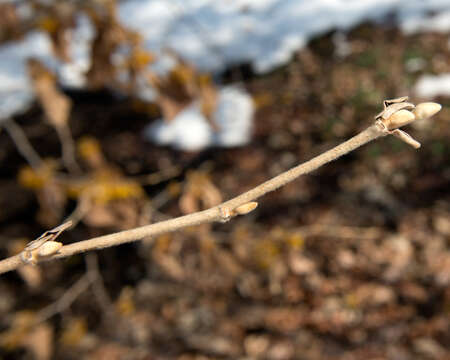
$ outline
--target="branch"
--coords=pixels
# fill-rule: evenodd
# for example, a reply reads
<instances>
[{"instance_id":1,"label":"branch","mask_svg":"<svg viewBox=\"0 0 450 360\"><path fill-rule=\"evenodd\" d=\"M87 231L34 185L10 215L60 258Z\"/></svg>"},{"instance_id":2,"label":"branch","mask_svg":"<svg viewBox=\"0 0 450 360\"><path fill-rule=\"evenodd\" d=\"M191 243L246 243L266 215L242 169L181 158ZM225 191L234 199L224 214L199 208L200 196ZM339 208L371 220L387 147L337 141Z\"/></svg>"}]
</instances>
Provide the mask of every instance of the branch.
<instances>
[{"instance_id":1,"label":"branch","mask_svg":"<svg viewBox=\"0 0 450 360\"><path fill-rule=\"evenodd\" d=\"M55 129L59 137L62 149L62 160L65 166L71 173L78 174L82 171L76 160L75 151L75 146L74 142L69 126L65 124L61 126L55 126Z\"/></svg>"},{"instance_id":2,"label":"branch","mask_svg":"<svg viewBox=\"0 0 450 360\"><path fill-rule=\"evenodd\" d=\"M236 215L245 214L256 207L254 200L291 182L300 176L307 174L375 139L402 131L397 128L418 119L429 118L440 110L441 105L433 103L425 103L417 105L413 111L398 108L398 103L394 104L396 111L392 112L391 103L386 102L384 111L377 116L374 124L352 138L328 151L275 177L244 193L219 205L206 210L153 224L90 239L59 247L54 254L48 254L44 257L38 258L38 262L68 257L80 253L101 249L135 241L145 238L175 231L187 227L206 223L219 222L226 222ZM0 274L13 270L24 264L24 256L18 255L0 261ZM386 114L390 114L386 119Z\"/></svg>"},{"instance_id":3,"label":"branch","mask_svg":"<svg viewBox=\"0 0 450 360\"><path fill-rule=\"evenodd\" d=\"M15 144L18 151L26 160L33 169L37 169L42 162L42 160L38 154L34 149L21 128L14 120L9 119L4 122L3 126L6 130Z\"/></svg>"}]
</instances>

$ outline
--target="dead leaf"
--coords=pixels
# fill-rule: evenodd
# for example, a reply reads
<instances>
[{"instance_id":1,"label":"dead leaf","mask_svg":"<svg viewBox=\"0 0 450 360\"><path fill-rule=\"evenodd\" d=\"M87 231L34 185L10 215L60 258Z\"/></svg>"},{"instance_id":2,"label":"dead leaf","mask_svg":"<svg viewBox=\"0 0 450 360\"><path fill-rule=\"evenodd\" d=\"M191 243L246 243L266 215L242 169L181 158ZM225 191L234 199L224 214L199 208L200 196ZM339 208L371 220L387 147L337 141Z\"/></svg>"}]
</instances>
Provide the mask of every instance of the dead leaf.
<instances>
[{"instance_id":1,"label":"dead leaf","mask_svg":"<svg viewBox=\"0 0 450 360\"><path fill-rule=\"evenodd\" d=\"M141 202L137 201L134 199L123 199L121 200L115 200L106 204L93 204L83 219L83 222L90 226L97 227L110 227L116 229L129 229L139 225L139 216L142 209Z\"/></svg>"},{"instance_id":2,"label":"dead leaf","mask_svg":"<svg viewBox=\"0 0 450 360\"><path fill-rule=\"evenodd\" d=\"M22 22L17 14L16 8L13 3L0 3L0 43L2 42L20 38L24 31L24 27Z\"/></svg>"},{"instance_id":3,"label":"dead leaf","mask_svg":"<svg viewBox=\"0 0 450 360\"><path fill-rule=\"evenodd\" d=\"M26 339L35 320L35 313L30 311L20 311L13 314L12 322L10 328L5 331L0 333L0 346L8 350L14 350L25 345Z\"/></svg>"},{"instance_id":4,"label":"dead leaf","mask_svg":"<svg viewBox=\"0 0 450 360\"><path fill-rule=\"evenodd\" d=\"M176 59L178 63L164 78L153 73L148 73L149 82L157 89L159 94L157 103L160 105L164 119L169 122L183 110L194 101L199 101L202 112L208 120L213 128L217 130L217 126L213 120L213 114L216 109L218 100L218 95L217 90L212 81L210 75L198 73L196 69L175 55L173 55Z\"/></svg>"},{"instance_id":5,"label":"dead leaf","mask_svg":"<svg viewBox=\"0 0 450 360\"><path fill-rule=\"evenodd\" d=\"M53 353L54 341L54 337L53 328L48 324L44 323L35 327L27 336L24 342L25 346L32 352L36 360L46 360L50 359Z\"/></svg>"},{"instance_id":6,"label":"dead leaf","mask_svg":"<svg viewBox=\"0 0 450 360\"><path fill-rule=\"evenodd\" d=\"M86 335L88 330L87 323L85 319L81 317L76 317L74 318L70 318L66 323L62 332L61 337L61 343L66 346L78 346Z\"/></svg>"},{"instance_id":7,"label":"dead leaf","mask_svg":"<svg viewBox=\"0 0 450 360\"><path fill-rule=\"evenodd\" d=\"M22 278L31 289L36 290L41 286L42 282L42 272L40 268L35 266L29 265L25 265L21 267L17 269L17 270Z\"/></svg>"},{"instance_id":8,"label":"dead leaf","mask_svg":"<svg viewBox=\"0 0 450 360\"><path fill-rule=\"evenodd\" d=\"M134 292L133 288L127 286L122 289L118 299L117 300L115 304L115 307L118 313L125 317L130 316L135 312L135 305L133 297L134 297Z\"/></svg>"},{"instance_id":9,"label":"dead leaf","mask_svg":"<svg viewBox=\"0 0 450 360\"><path fill-rule=\"evenodd\" d=\"M206 173L199 171L192 171L187 174L187 179L183 191L183 193L179 201L179 205L182 212L186 214L209 208L217 205L222 202L222 197L220 192L216 186L212 182Z\"/></svg>"},{"instance_id":10,"label":"dead leaf","mask_svg":"<svg viewBox=\"0 0 450 360\"><path fill-rule=\"evenodd\" d=\"M120 46L133 46L138 43L140 38L137 33L127 29L120 24L117 18L117 10L115 1L106 1L101 4L104 6L93 6L87 9L87 13L94 25L96 30L96 35L92 44L92 64L87 74L87 78L91 88L96 89L102 88L113 84L118 85L116 81L117 67L113 61L112 56Z\"/></svg>"},{"instance_id":11,"label":"dead leaf","mask_svg":"<svg viewBox=\"0 0 450 360\"><path fill-rule=\"evenodd\" d=\"M149 72L148 77L150 84L154 86L157 90L159 95L157 101L161 109L164 119L169 122L175 118L179 113L191 103L194 97L195 90L194 83L194 78L195 74L193 68L192 68L185 64L179 64L169 72L167 76L163 77Z\"/></svg>"},{"instance_id":12,"label":"dead leaf","mask_svg":"<svg viewBox=\"0 0 450 360\"><path fill-rule=\"evenodd\" d=\"M40 223L46 227L51 227L59 223L62 218L64 214L65 206L67 202L67 196L64 187L60 183L55 180L50 180L36 193L40 207L38 213L37 218Z\"/></svg>"},{"instance_id":13,"label":"dead leaf","mask_svg":"<svg viewBox=\"0 0 450 360\"><path fill-rule=\"evenodd\" d=\"M214 120L214 114L216 110L218 103L218 93L217 89L214 85L210 75L202 74L198 76L198 96L201 103L201 110L203 114L206 118L214 130L219 131L218 127Z\"/></svg>"},{"instance_id":14,"label":"dead leaf","mask_svg":"<svg viewBox=\"0 0 450 360\"><path fill-rule=\"evenodd\" d=\"M42 30L48 33L52 42L53 51L59 59L66 62L70 60L70 36L75 24L76 7L70 2L61 1L48 4L37 2L33 3L37 27Z\"/></svg>"},{"instance_id":15,"label":"dead leaf","mask_svg":"<svg viewBox=\"0 0 450 360\"><path fill-rule=\"evenodd\" d=\"M56 79L52 72L37 59L28 59L28 71L32 80L34 91L45 113L47 119L54 127L59 128L67 126L70 112L72 104L69 98L59 90L56 83Z\"/></svg>"},{"instance_id":16,"label":"dead leaf","mask_svg":"<svg viewBox=\"0 0 450 360\"><path fill-rule=\"evenodd\" d=\"M165 273L174 279L178 281L183 281L185 278L185 271L182 266L177 259L173 256L167 255L157 251L153 253L153 260L162 268Z\"/></svg>"},{"instance_id":17,"label":"dead leaf","mask_svg":"<svg viewBox=\"0 0 450 360\"><path fill-rule=\"evenodd\" d=\"M18 178L19 183L23 186L31 189L35 191L40 207L39 212L37 216L40 223L46 227L52 227L60 221L64 211L67 198L65 186L56 178L56 173L58 166L54 160L50 159L45 159L40 166L36 169L26 166L19 171Z\"/></svg>"}]
</instances>

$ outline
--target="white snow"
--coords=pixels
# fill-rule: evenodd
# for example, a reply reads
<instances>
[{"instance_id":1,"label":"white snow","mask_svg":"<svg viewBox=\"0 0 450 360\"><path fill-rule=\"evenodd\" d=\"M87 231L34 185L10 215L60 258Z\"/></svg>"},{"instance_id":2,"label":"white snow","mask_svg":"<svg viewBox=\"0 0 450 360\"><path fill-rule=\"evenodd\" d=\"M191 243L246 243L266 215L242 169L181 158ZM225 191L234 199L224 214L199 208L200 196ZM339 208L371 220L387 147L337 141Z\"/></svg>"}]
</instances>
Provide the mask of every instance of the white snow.
<instances>
[{"instance_id":1,"label":"white snow","mask_svg":"<svg viewBox=\"0 0 450 360\"><path fill-rule=\"evenodd\" d=\"M219 129L214 135L214 142L220 146L229 147L243 145L249 142L251 136L253 115L254 109L252 98L247 92L236 87L224 87L219 94L219 99L217 108L214 115L214 120Z\"/></svg>"},{"instance_id":2,"label":"white snow","mask_svg":"<svg viewBox=\"0 0 450 360\"><path fill-rule=\"evenodd\" d=\"M294 53L301 48L313 37L331 30L337 30L344 35L335 37L339 56L346 57L345 31L366 20L380 21L388 14L396 14L399 25L405 32L430 31L450 32L450 0L301 0L125 0L118 3L118 13L120 21L129 28L136 30L142 35L146 48L158 54L161 60L151 66L155 71L165 72L174 64L164 52L169 48L201 70L215 72L220 71L233 64L249 62L257 72L267 72L289 61ZM30 33L22 40L0 46L0 121L27 108L34 98L26 68L26 59L32 56L39 58L55 70L62 85L68 87L84 87L87 81L85 77L90 65L90 45L94 35L94 30L87 17L79 16L71 41L72 62L67 65L57 61L52 54L50 41L47 34L36 32ZM234 140L227 129L233 126L222 123L223 133L211 135L200 122L194 122L191 127L197 129L194 134L199 137L198 144L219 144L224 147L243 143L244 135ZM161 125L159 143L173 143L180 148L191 141L169 136L170 131ZM185 124L192 121L198 105L194 104L179 115ZM155 91L142 83L140 96L145 99L154 99ZM30 10L19 3L21 16L30 17ZM239 112L233 117L226 115L217 119L237 119ZM221 107L217 112L226 113L232 111ZM413 71L419 64L410 64ZM226 104L226 91L222 104Z\"/></svg>"},{"instance_id":3,"label":"white snow","mask_svg":"<svg viewBox=\"0 0 450 360\"><path fill-rule=\"evenodd\" d=\"M76 18L76 25L74 30L71 34L70 42L71 46L70 50L71 62L69 63L60 62L58 69L58 75L62 86L73 88L83 88L86 84L86 80L85 76L91 65L91 61L90 57L91 51L91 44L95 35L95 30L89 19L85 15L81 15Z\"/></svg>"},{"instance_id":4,"label":"white snow","mask_svg":"<svg viewBox=\"0 0 450 360\"><path fill-rule=\"evenodd\" d=\"M219 92L218 105L212 119L218 127L218 131L216 132L205 117L201 112L199 103L193 103L181 112L173 119L170 122L160 119L154 122L145 129L144 135L151 140L162 145L171 145L180 150L196 151L209 146L218 146L227 147L245 145L250 140L252 127L253 107L253 103L251 97L243 90L235 86L222 88Z\"/></svg>"},{"instance_id":5,"label":"white snow","mask_svg":"<svg viewBox=\"0 0 450 360\"><path fill-rule=\"evenodd\" d=\"M450 32L450 10L446 9L445 11L439 12L433 16L423 18L423 16L417 15L405 18L403 20L401 23L401 28L405 33L410 34L420 32L426 32L430 31L437 32L446 33Z\"/></svg>"},{"instance_id":6,"label":"white snow","mask_svg":"<svg viewBox=\"0 0 450 360\"><path fill-rule=\"evenodd\" d=\"M414 92L418 97L425 98L433 98L439 96L445 96L450 97L450 73L444 73L437 75L425 75L420 78L417 82L414 88Z\"/></svg>"},{"instance_id":7,"label":"white snow","mask_svg":"<svg viewBox=\"0 0 450 360\"><path fill-rule=\"evenodd\" d=\"M198 104L194 103L187 107L168 123L163 119L156 120L144 130L144 135L149 139L161 145L172 145L177 149L194 151L199 150L210 145L212 141L212 130L207 121L203 116L200 111Z\"/></svg>"},{"instance_id":8,"label":"white snow","mask_svg":"<svg viewBox=\"0 0 450 360\"><path fill-rule=\"evenodd\" d=\"M120 3L119 17L123 23L142 34L148 48L156 51L166 48L171 48L184 58L193 63L203 70L214 71L222 70L227 64L251 62L257 72L265 72L289 61L293 53L305 45L310 38L333 29L346 30L366 20L379 20L391 13L396 13L402 27L409 32L420 31L426 16L430 11L438 14L423 29L444 31L449 28L450 4L449 0L363 0L240 0L228 1L206 0L155 0L151 1L130 0Z\"/></svg>"},{"instance_id":9,"label":"white snow","mask_svg":"<svg viewBox=\"0 0 450 360\"><path fill-rule=\"evenodd\" d=\"M57 73L61 85L67 87L83 87L85 83L85 75L90 65L90 42L93 38L94 30L86 17L80 16L77 20L77 25L71 39L71 49L72 61L68 64L57 61L53 53L51 41L47 33L35 31L27 34L22 40L11 42L0 46L0 122L16 114L27 110L34 99L32 85L28 75L26 65L27 59L36 58L42 61Z\"/></svg>"},{"instance_id":10,"label":"white snow","mask_svg":"<svg viewBox=\"0 0 450 360\"><path fill-rule=\"evenodd\" d=\"M51 51L51 45L49 40L43 33L34 32L29 34L22 40L6 44L0 47L0 121L6 119L15 114L26 110L34 98L30 80L26 71L26 62L28 58L34 57L49 61Z\"/></svg>"}]
</instances>

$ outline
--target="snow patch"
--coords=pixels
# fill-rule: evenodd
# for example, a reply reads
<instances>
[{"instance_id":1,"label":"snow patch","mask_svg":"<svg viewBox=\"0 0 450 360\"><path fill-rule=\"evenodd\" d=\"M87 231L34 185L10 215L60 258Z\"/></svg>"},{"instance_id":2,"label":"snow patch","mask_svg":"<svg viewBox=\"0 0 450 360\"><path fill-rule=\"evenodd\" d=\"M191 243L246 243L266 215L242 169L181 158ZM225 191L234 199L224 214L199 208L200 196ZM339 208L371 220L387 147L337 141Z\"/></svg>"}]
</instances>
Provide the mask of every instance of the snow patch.
<instances>
[{"instance_id":1,"label":"snow patch","mask_svg":"<svg viewBox=\"0 0 450 360\"><path fill-rule=\"evenodd\" d=\"M67 63L61 62L58 67L58 75L60 82L63 87L74 88L81 88L86 86L86 75L91 65L91 45L95 35L95 30L89 18L83 15L79 15L76 19L76 25L71 34L70 45L70 53L71 61Z\"/></svg>"},{"instance_id":2,"label":"snow patch","mask_svg":"<svg viewBox=\"0 0 450 360\"><path fill-rule=\"evenodd\" d=\"M7 44L0 47L0 121L8 118L27 109L34 99L31 83L26 70L26 63L27 59L34 57L48 62L51 58L51 43L47 36L39 32L32 32L20 41L16 41Z\"/></svg>"},{"instance_id":3,"label":"snow patch","mask_svg":"<svg viewBox=\"0 0 450 360\"><path fill-rule=\"evenodd\" d=\"M119 17L123 23L142 34L147 48L157 52L165 48L171 48L178 54L201 69L208 71L221 71L228 65L237 63L250 62L257 72L266 72L289 61L294 53L301 48L313 37L334 29L345 31L366 20L379 21L388 14L395 13L404 31L413 32L429 30L444 31L450 27L450 2L446 0L411 0L407 2L400 0L370 0L360 1L338 0L236 0L227 2L212 0L155 0L151 1L129 0L119 3ZM429 13L436 13L434 17L429 17Z\"/></svg>"},{"instance_id":4,"label":"snow patch","mask_svg":"<svg viewBox=\"0 0 450 360\"><path fill-rule=\"evenodd\" d=\"M197 151L209 146L218 146L227 147L245 145L251 137L253 112L254 108L252 99L245 91L237 87L225 87L219 90L218 106L213 116L212 120L218 128L216 132L203 114L199 103L195 102L179 113L172 121L168 122L163 119L159 119L147 127L144 131L144 136L151 141L161 145L171 145L180 150Z\"/></svg>"},{"instance_id":5,"label":"snow patch","mask_svg":"<svg viewBox=\"0 0 450 360\"><path fill-rule=\"evenodd\" d=\"M432 16L425 17L419 13L413 16L406 18L401 21L401 28L406 34L410 34L420 32L427 32L431 31L436 32L446 33L450 32L450 9L446 9L439 12Z\"/></svg>"},{"instance_id":6,"label":"snow patch","mask_svg":"<svg viewBox=\"0 0 450 360\"><path fill-rule=\"evenodd\" d=\"M414 88L414 92L418 97L425 98L433 98L439 96L445 96L450 97L450 73L445 73L438 75L425 75L420 78L417 82Z\"/></svg>"}]
</instances>

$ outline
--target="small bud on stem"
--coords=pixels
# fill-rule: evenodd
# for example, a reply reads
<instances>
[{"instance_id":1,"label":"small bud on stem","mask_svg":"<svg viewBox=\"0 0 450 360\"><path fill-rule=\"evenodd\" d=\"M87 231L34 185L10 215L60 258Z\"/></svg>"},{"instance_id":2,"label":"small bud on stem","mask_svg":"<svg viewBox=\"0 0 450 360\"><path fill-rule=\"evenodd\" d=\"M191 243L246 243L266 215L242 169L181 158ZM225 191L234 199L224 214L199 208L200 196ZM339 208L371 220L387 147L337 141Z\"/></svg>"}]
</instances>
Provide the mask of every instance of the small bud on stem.
<instances>
[{"instance_id":1,"label":"small bud on stem","mask_svg":"<svg viewBox=\"0 0 450 360\"><path fill-rule=\"evenodd\" d=\"M396 112L386 120L386 125L389 130L393 130L406 125L414 121L416 118L414 114L407 110L403 109Z\"/></svg>"},{"instance_id":2,"label":"small bud on stem","mask_svg":"<svg viewBox=\"0 0 450 360\"><path fill-rule=\"evenodd\" d=\"M233 210L238 215L244 215L249 213L255 209L258 205L258 203L256 202L250 202L240 206Z\"/></svg>"}]
</instances>

